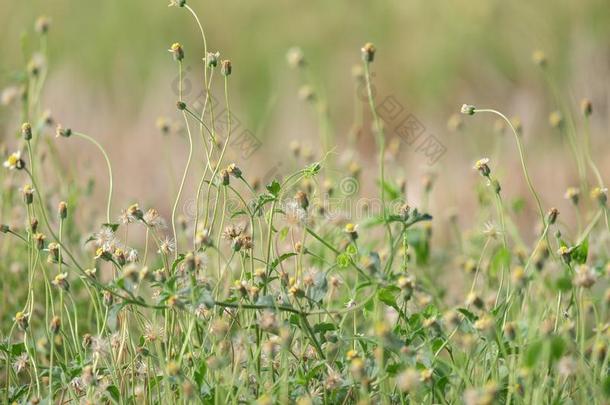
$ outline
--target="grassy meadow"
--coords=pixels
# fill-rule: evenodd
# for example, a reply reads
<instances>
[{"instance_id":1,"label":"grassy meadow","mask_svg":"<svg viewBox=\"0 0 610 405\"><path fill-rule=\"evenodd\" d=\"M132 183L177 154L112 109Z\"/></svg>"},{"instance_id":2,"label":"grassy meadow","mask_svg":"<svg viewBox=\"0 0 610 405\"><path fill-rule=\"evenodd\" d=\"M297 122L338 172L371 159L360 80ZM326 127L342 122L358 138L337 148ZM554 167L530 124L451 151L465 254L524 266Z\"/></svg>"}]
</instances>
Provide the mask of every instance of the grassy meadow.
<instances>
[{"instance_id":1,"label":"grassy meadow","mask_svg":"<svg viewBox=\"0 0 610 405\"><path fill-rule=\"evenodd\" d=\"M336 0L265 2L189 0L142 0L89 2L0 0L0 161L0 403L13 404L238 404L610 404L610 202L610 6L606 0L515 2L457 0L453 2Z\"/></svg>"}]
</instances>

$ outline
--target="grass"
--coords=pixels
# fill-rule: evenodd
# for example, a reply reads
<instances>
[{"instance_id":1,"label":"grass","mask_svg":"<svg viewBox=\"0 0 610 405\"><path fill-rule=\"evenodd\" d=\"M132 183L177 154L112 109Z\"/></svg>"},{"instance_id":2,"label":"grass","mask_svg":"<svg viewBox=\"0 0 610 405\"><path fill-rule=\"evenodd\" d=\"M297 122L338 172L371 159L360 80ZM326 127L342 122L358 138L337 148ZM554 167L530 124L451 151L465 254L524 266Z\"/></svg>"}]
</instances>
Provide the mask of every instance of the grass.
<instances>
[{"instance_id":1,"label":"grass","mask_svg":"<svg viewBox=\"0 0 610 405\"><path fill-rule=\"evenodd\" d=\"M293 145L293 158L302 168L273 176L264 187L248 175L247 165L227 161L234 131L229 91L233 74L231 61L209 52L204 25L193 8L178 0L172 3L189 14L202 37L202 56L175 43L170 48L179 77L177 109L185 130L188 149L171 207L170 228L157 210L135 203L117 212L113 207L113 169L103 145L90 135L57 124L55 138L48 136L55 124L43 113L41 95L47 72L47 63L28 64L21 75L20 128L14 153L6 156L0 212L3 306L0 312L0 393L5 403L240 403L406 403L605 403L610 395L607 355L610 263L607 188L589 149L591 104L583 102L581 129L564 102L560 112L570 118L566 136L578 168L579 187L568 190L575 216L586 220L576 231L562 223L563 213L547 207L528 168L528 146L510 120L497 110L464 105L461 112L478 117L488 113L501 117L514 136L517 153L540 226L533 241L517 224L519 213L507 205L501 179L489 159L478 159L473 168L481 174L480 231L470 235L453 221L454 241L446 251L436 251L431 236L439 221L425 212L433 193L433 179L427 179L422 206L417 210L388 170L386 136L371 88L370 66L376 61L376 48L368 42L361 50L363 83L377 150L378 198L335 187L345 179L364 181L370 172L351 171L334 158L333 138L324 98L310 88L305 98L317 108L324 155L319 161L305 162L299 144ZM61 159L61 142L81 142L100 151L108 170L105 215L96 214L90 191L78 186L78 180L52 163ZM183 98L183 60L202 58L204 101L199 108ZM221 127L211 99L212 80L222 80L225 128ZM194 216L179 216L189 178L196 179ZM292 48L288 61L297 71L307 68L301 51ZM49 29L37 25L43 58ZM448 292L442 285L461 279L459 291Z\"/></svg>"}]
</instances>

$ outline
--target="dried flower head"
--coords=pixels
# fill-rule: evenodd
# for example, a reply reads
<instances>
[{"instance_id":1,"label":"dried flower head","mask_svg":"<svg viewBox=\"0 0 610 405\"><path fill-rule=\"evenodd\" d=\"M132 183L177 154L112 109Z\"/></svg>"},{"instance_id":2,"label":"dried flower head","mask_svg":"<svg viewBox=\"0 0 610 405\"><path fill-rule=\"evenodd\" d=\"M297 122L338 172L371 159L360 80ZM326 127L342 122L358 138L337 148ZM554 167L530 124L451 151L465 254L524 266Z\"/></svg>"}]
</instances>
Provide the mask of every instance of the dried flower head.
<instances>
[{"instance_id":1,"label":"dried flower head","mask_svg":"<svg viewBox=\"0 0 610 405\"><path fill-rule=\"evenodd\" d=\"M463 104L460 111L462 114L469 115L474 115L476 110L476 107L473 105Z\"/></svg>"},{"instance_id":2,"label":"dried flower head","mask_svg":"<svg viewBox=\"0 0 610 405\"><path fill-rule=\"evenodd\" d=\"M172 44L168 51L171 53L176 61L182 61L184 58L184 50L181 44L177 42Z\"/></svg>"},{"instance_id":3,"label":"dried flower head","mask_svg":"<svg viewBox=\"0 0 610 405\"><path fill-rule=\"evenodd\" d=\"M362 58L366 63L370 63L374 61L374 59L376 52L376 48L373 44L369 42L364 45L361 49L361 54Z\"/></svg>"}]
</instances>

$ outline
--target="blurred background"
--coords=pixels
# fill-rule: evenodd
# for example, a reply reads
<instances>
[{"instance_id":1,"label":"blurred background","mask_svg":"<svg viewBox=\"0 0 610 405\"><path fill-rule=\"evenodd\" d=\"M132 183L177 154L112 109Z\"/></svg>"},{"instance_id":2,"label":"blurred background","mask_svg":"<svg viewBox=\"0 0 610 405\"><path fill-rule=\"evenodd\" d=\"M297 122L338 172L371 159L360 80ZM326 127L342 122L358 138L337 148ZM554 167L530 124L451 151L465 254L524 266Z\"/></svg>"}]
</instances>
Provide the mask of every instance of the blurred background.
<instances>
[{"instance_id":1,"label":"blurred background","mask_svg":"<svg viewBox=\"0 0 610 405\"><path fill-rule=\"evenodd\" d=\"M591 137L593 156L607 180L610 173L608 120L610 109L610 5L608 0L550 0L538 1L460 0L445 2L391 0L227 1L188 0L188 4L197 12L206 32L209 50L233 61L229 92L234 117L259 140L262 146L246 159L236 150L229 153L250 179L275 170L285 173L305 164L290 158L287 152L294 139L317 160L321 156L320 127L332 132L337 173L345 173L353 162L365 170L376 164L367 105L360 99L353 66L361 64L360 49L365 42L374 42L378 51L372 67L378 103L391 96L444 146L445 153L432 164L415 146L394 140L400 151L389 156L388 177L397 183L407 181L407 198L414 205L422 204L422 176L431 175L436 180L428 209L440 220L457 211L464 226L471 222L481 180L472 167L476 160L485 156L502 183L506 199L518 206L522 197L526 201L522 223L531 225L536 212L523 181L512 134L494 132L494 116L453 117L463 102L497 109L520 120L534 182L542 191L545 207L556 206L567 212L570 208L563 196L567 186L578 186L578 175L564 130L550 126L549 115L558 109L566 123L573 121L578 140L585 130L579 105L584 96L592 100ZM4 88L0 119L1 142L10 150L17 144L18 113L10 103L11 87L40 44L33 23L42 14L51 19L48 43L49 77L43 101L57 122L95 137L107 148L117 173L115 210L136 201L169 214L173 190L183 170L188 145L183 130L163 136L155 125L159 116L181 123L181 116L175 111L177 66L167 50L174 41L184 44L189 82L184 96L193 101L201 91L203 46L195 21L185 9L167 6L167 0L90 1L30 0L23 2L0 0L0 51L0 88ZM58 140L66 169L78 167L83 183L96 178L101 208L106 185L104 163L96 150L77 140ZM306 75L288 67L285 54L294 45L301 48L308 66ZM375 195L373 175L361 176L360 193ZM531 60L534 50L543 50L548 63L543 70ZM309 103L299 98L308 84L320 103ZM195 173L203 167L200 143L196 143ZM213 89L216 98L223 103L223 90L219 79ZM188 180L192 190L199 177L195 174ZM399 138L387 127L389 138ZM319 119L327 115L332 126Z\"/></svg>"}]
</instances>

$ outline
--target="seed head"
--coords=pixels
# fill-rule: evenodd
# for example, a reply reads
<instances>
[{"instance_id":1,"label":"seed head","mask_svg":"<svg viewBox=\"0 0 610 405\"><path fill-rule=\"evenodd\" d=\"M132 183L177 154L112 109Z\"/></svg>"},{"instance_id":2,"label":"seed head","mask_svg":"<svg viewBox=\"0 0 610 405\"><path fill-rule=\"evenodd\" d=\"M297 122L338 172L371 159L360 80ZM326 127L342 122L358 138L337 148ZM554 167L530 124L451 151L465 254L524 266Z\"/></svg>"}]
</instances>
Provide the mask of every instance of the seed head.
<instances>
[{"instance_id":1,"label":"seed head","mask_svg":"<svg viewBox=\"0 0 610 405\"><path fill-rule=\"evenodd\" d=\"M217 67L219 61L220 55L219 51L214 53L212 52L208 52L206 59L205 57L206 64L207 62L208 67L213 68Z\"/></svg>"},{"instance_id":2,"label":"seed head","mask_svg":"<svg viewBox=\"0 0 610 405\"><path fill-rule=\"evenodd\" d=\"M305 58L302 49L298 47L293 47L288 50L286 57L288 64L291 68L300 68L306 65Z\"/></svg>"},{"instance_id":3,"label":"seed head","mask_svg":"<svg viewBox=\"0 0 610 405\"><path fill-rule=\"evenodd\" d=\"M48 32L50 25L50 20L48 17L44 16L39 16L41 17L38 17L35 23L35 31L38 33L43 35L48 33Z\"/></svg>"},{"instance_id":4,"label":"seed head","mask_svg":"<svg viewBox=\"0 0 610 405\"><path fill-rule=\"evenodd\" d=\"M177 43L173 43L168 51L171 53L176 61L182 61L184 58L184 51L182 46L180 43L176 42Z\"/></svg>"},{"instance_id":5,"label":"seed head","mask_svg":"<svg viewBox=\"0 0 610 405\"><path fill-rule=\"evenodd\" d=\"M61 201L58 205L58 215L60 219L64 219L67 217L68 209L67 204L65 201Z\"/></svg>"},{"instance_id":6,"label":"seed head","mask_svg":"<svg viewBox=\"0 0 610 405\"><path fill-rule=\"evenodd\" d=\"M228 173L238 179L240 179L242 176L242 172L240 168L234 163L231 163L226 169Z\"/></svg>"},{"instance_id":7,"label":"seed head","mask_svg":"<svg viewBox=\"0 0 610 405\"><path fill-rule=\"evenodd\" d=\"M397 384L400 390L407 393L415 391L419 386L421 382L419 373L415 369L411 368L404 371L397 376Z\"/></svg>"},{"instance_id":8,"label":"seed head","mask_svg":"<svg viewBox=\"0 0 610 405\"><path fill-rule=\"evenodd\" d=\"M592 104L591 100L585 98L581 100L581 105L580 103L582 113L585 117L589 117L592 113L593 109L592 108Z\"/></svg>"},{"instance_id":9,"label":"seed head","mask_svg":"<svg viewBox=\"0 0 610 405\"><path fill-rule=\"evenodd\" d=\"M550 113L549 118L549 125L553 128L561 128L563 125L563 119L562 115L560 111L554 111Z\"/></svg>"},{"instance_id":10,"label":"seed head","mask_svg":"<svg viewBox=\"0 0 610 405\"><path fill-rule=\"evenodd\" d=\"M294 197L294 199L298 205L301 209L305 210L307 209L309 205L309 201L307 195L304 191L298 190L300 191L297 191Z\"/></svg>"},{"instance_id":11,"label":"seed head","mask_svg":"<svg viewBox=\"0 0 610 405\"><path fill-rule=\"evenodd\" d=\"M369 42L364 45L361 49L361 55L364 62L369 63L373 62L375 57L376 49L374 45L373 44Z\"/></svg>"},{"instance_id":12,"label":"seed head","mask_svg":"<svg viewBox=\"0 0 610 405\"><path fill-rule=\"evenodd\" d=\"M564 195L564 198L570 200L574 205L578 205L579 200L580 196L580 190L577 188L573 187L569 187L566 191Z\"/></svg>"},{"instance_id":13,"label":"seed head","mask_svg":"<svg viewBox=\"0 0 610 405\"><path fill-rule=\"evenodd\" d=\"M231 75L232 71L232 64L230 60L223 60L221 63L221 73L223 76L227 76Z\"/></svg>"},{"instance_id":14,"label":"seed head","mask_svg":"<svg viewBox=\"0 0 610 405\"><path fill-rule=\"evenodd\" d=\"M44 234L40 233L35 233L33 236L34 241L38 250L42 250L44 247L44 242L46 238Z\"/></svg>"},{"instance_id":15,"label":"seed head","mask_svg":"<svg viewBox=\"0 0 610 405\"><path fill-rule=\"evenodd\" d=\"M607 201L607 196L608 190L609 189L605 188L595 187L597 188L592 189L590 193L591 199L598 202L603 208L606 205Z\"/></svg>"},{"instance_id":16,"label":"seed head","mask_svg":"<svg viewBox=\"0 0 610 405\"><path fill-rule=\"evenodd\" d=\"M10 231L10 227L8 225L4 224L0 224L0 232L5 234L9 232Z\"/></svg>"},{"instance_id":17,"label":"seed head","mask_svg":"<svg viewBox=\"0 0 610 405\"><path fill-rule=\"evenodd\" d=\"M557 208L551 208L547 214L547 223L551 225L555 223L559 214L559 212Z\"/></svg>"},{"instance_id":18,"label":"seed head","mask_svg":"<svg viewBox=\"0 0 610 405\"><path fill-rule=\"evenodd\" d=\"M20 329L24 330L24 331L28 328L29 324L29 319L28 314L20 311L15 314L14 321L16 322Z\"/></svg>"},{"instance_id":19,"label":"seed head","mask_svg":"<svg viewBox=\"0 0 610 405\"><path fill-rule=\"evenodd\" d=\"M67 279L67 273L61 273L57 275L56 276L52 282L53 285L65 291L69 291L70 285Z\"/></svg>"},{"instance_id":20,"label":"seed head","mask_svg":"<svg viewBox=\"0 0 610 405\"><path fill-rule=\"evenodd\" d=\"M21 128L23 137L25 141L32 139L32 129L31 124L26 122L27 123L23 123Z\"/></svg>"},{"instance_id":21,"label":"seed head","mask_svg":"<svg viewBox=\"0 0 610 405\"><path fill-rule=\"evenodd\" d=\"M540 50L535 50L532 54L532 60L534 63L544 69L547 65L547 58L544 52Z\"/></svg>"},{"instance_id":22,"label":"seed head","mask_svg":"<svg viewBox=\"0 0 610 405\"><path fill-rule=\"evenodd\" d=\"M70 137L72 134L72 130L69 128L63 128L61 124L58 124L56 128L56 137Z\"/></svg>"},{"instance_id":23,"label":"seed head","mask_svg":"<svg viewBox=\"0 0 610 405\"><path fill-rule=\"evenodd\" d=\"M480 172L483 177L489 177L491 171L490 170L489 165L488 167L489 159L487 158L483 158L475 162L474 169L478 170Z\"/></svg>"},{"instance_id":24,"label":"seed head","mask_svg":"<svg viewBox=\"0 0 610 405\"><path fill-rule=\"evenodd\" d=\"M476 107L473 105L463 104L460 112L463 114L470 115L474 115L476 110Z\"/></svg>"},{"instance_id":25,"label":"seed head","mask_svg":"<svg viewBox=\"0 0 610 405\"><path fill-rule=\"evenodd\" d=\"M32 204L33 200L34 189L33 189L31 185L27 184L23 186L21 190L23 195L24 201L27 205Z\"/></svg>"},{"instance_id":26,"label":"seed head","mask_svg":"<svg viewBox=\"0 0 610 405\"><path fill-rule=\"evenodd\" d=\"M181 101L177 101L176 104L176 106L179 111L183 111L186 110L187 106L185 102Z\"/></svg>"},{"instance_id":27,"label":"seed head","mask_svg":"<svg viewBox=\"0 0 610 405\"><path fill-rule=\"evenodd\" d=\"M177 6L178 7L184 7L186 4L186 0L170 0L170 2L168 6L169 7Z\"/></svg>"},{"instance_id":28,"label":"seed head","mask_svg":"<svg viewBox=\"0 0 610 405\"><path fill-rule=\"evenodd\" d=\"M56 335L59 333L61 326L61 322L59 317L58 316L54 316L51 321L50 325L50 329L53 334Z\"/></svg>"},{"instance_id":29,"label":"seed head","mask_svg":"<svg viewBox=\"0 0 610 405\"><path fill-rule=\"evenodd\" d=\"M580 287L589 288L593 286L597 280L597 276L594 270L589 267L590 266L585 265L581 265L576 268L575 276L573 281L575 285Z\"/></svg>"},{"instance_id":30,"label":"seed head","mask_svg":"<svg viewBox=\"0 0 610 405\"><path fill-rule=\"evenodd\" d=\"M220 176L221 184L225 186L228 186L230 183L230 176L228 170L224 169L222 171L221 169Z\"/></svg>"}]
</instances>

